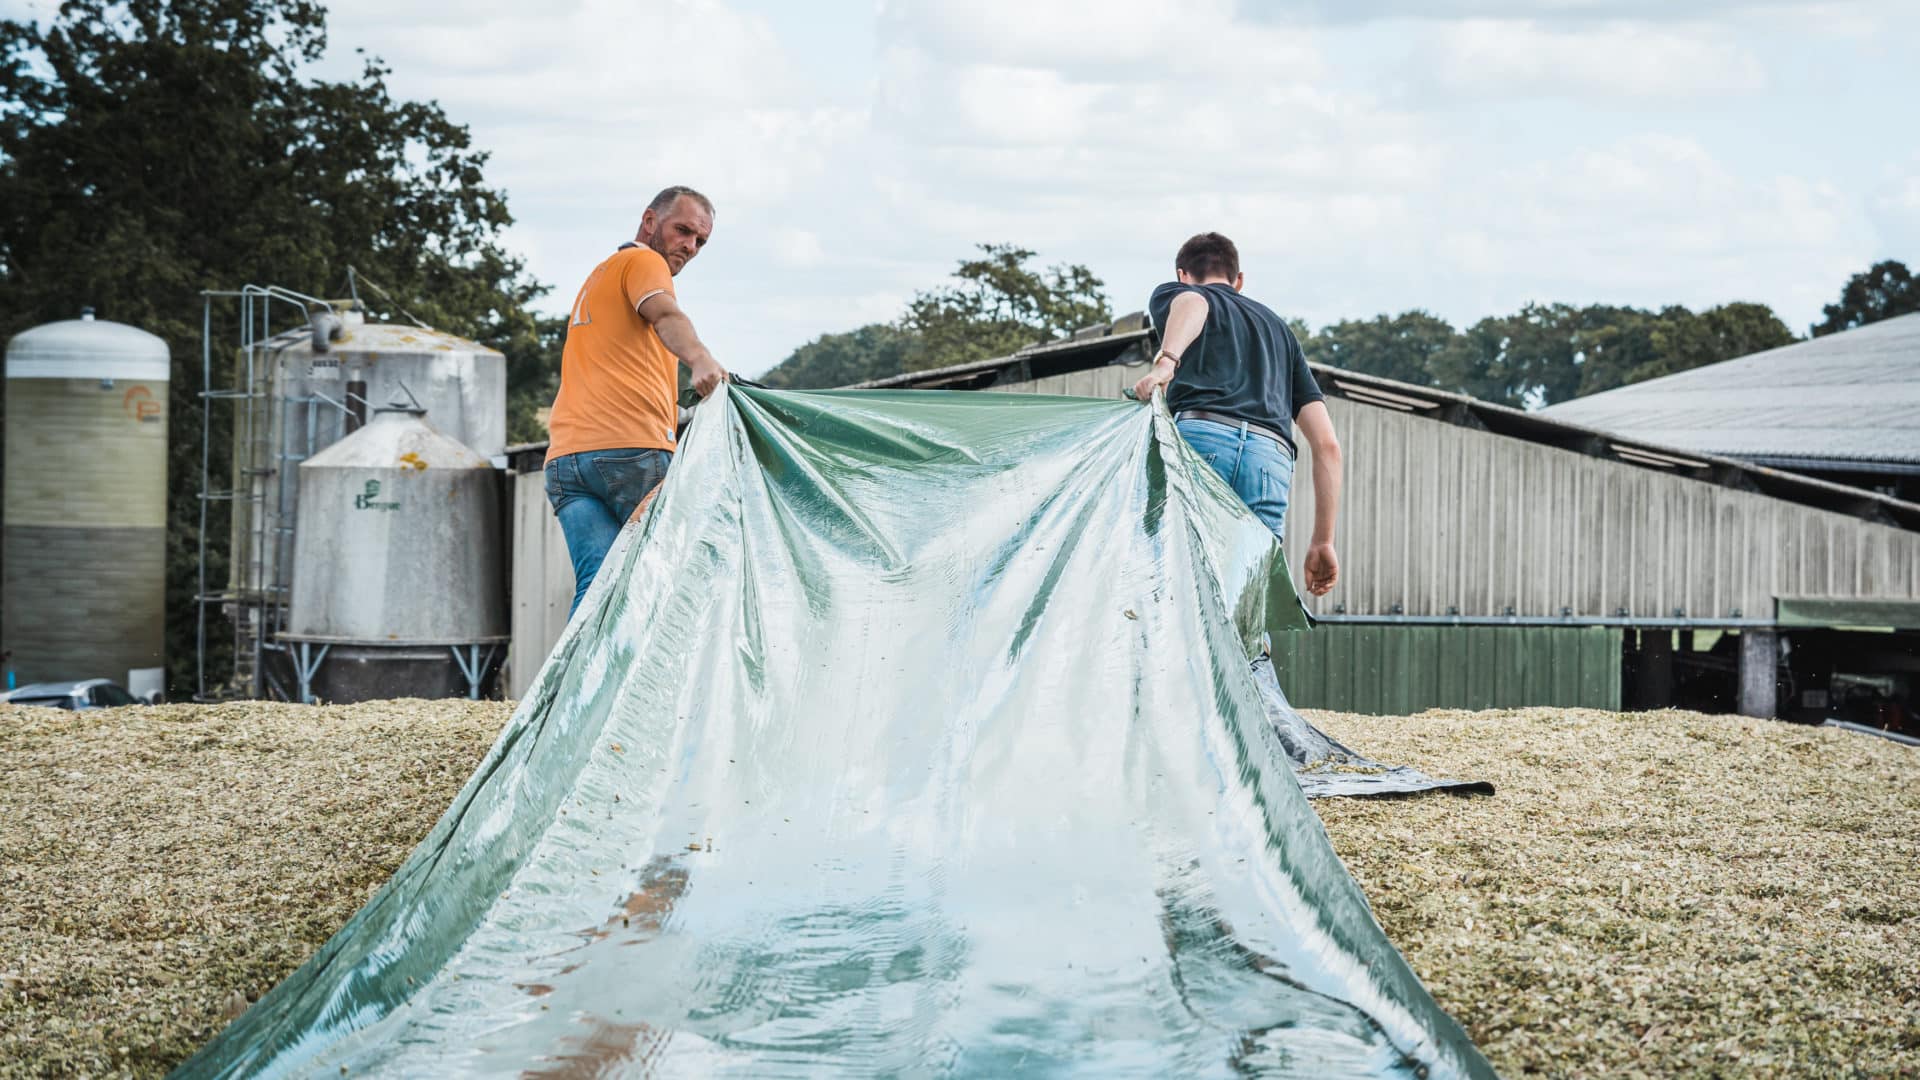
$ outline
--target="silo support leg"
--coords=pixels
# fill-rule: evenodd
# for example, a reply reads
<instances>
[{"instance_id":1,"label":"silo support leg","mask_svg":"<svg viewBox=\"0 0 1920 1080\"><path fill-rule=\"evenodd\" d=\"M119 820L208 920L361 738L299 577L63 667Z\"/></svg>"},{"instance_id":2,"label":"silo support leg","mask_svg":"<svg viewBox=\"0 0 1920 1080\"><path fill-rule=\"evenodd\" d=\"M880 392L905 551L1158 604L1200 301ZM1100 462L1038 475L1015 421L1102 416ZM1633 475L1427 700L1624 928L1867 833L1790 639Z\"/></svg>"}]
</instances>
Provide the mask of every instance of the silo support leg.
<instances>
[{"instance_id":1,"label":"silo support leg","mask_svg":"<svg viewBox=\"0 0 1920 1080\"><path fill-rule=\"evenodd\" d=\"M477 700L480 695L481 682L498 646L494 645L487 645L485 655L481 653L481 644L450 646L451 651L469 687L469 698Z\"/></svg>"},{"instance_id":2,"label":"silo support leg","mask_svg":"<svg viewBox=\"0 0 1920 1080\"><path fill-rule=\"evenodd\" d=\"M311 642L298 642L295 660L296 674L298 679L299 699L302 704L309 704L313 702L312 681L330 649L330 644L321 644L316 653Z\"/></svg>"}]
</instances>

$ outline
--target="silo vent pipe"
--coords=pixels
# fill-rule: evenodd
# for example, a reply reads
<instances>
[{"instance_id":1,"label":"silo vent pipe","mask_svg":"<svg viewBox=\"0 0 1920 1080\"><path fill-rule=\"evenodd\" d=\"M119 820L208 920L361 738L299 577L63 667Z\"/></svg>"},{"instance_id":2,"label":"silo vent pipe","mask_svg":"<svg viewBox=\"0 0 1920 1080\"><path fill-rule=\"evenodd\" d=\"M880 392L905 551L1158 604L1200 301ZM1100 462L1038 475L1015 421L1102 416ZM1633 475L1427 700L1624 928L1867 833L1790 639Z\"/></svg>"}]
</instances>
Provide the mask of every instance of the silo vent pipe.
<instances>
[{"instance_id":1,"label":"silo vent pipe","mask_svg":"<svg viewBox=\"0 0 1920 1080\"><path fill-rule=\"evenodd\" d=\"M344 325L339 316L330 308L318 308L310 311L309 316L312 333L312 350L317 353L328 352L330 342L340 340L344 333Z\"/></svg>"}]
</instances>

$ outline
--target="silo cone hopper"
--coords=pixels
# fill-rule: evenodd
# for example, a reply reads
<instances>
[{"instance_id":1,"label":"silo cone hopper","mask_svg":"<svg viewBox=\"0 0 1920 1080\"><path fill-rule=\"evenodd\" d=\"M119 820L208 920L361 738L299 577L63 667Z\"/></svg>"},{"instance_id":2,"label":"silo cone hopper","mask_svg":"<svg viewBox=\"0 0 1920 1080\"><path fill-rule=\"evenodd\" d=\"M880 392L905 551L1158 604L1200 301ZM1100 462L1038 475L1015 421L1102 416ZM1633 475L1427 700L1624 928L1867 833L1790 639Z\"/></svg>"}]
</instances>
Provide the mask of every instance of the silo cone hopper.
<instances>
[{"instance_id":1,"label":"silo cone hopper","mask_svg":"<svg viewBox=\"0 0 1920 1080\"><path fill-rule=\"evenodd\" d=\"M497 479L487 459L434 428L417 405L397 404L378 410L368 424L299 465L299 504L288 629L278 637L282 682L296 700L346 702L399 697L482 697L504 654L507 632Z\"/></svg>"}]
</instances>

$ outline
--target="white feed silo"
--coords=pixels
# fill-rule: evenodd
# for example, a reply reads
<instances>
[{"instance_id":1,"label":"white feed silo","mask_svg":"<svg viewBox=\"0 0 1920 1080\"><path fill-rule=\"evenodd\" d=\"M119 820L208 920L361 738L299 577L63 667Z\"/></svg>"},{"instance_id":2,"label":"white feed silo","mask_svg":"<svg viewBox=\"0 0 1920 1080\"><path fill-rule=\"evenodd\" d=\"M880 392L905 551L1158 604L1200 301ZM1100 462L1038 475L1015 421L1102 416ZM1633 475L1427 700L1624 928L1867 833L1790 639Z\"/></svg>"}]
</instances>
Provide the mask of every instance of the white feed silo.
<instances>
[{"instance_id":1,"label":"white feed silo","mask_svg":"<svg viewBox=\"0 0 1920 1080\"><path fill-rule=\"evenodd\" d=\"M5 670L16 683L107 677L142 695L160 689L163 669L166 531L169 350L163 339L134 327L94 318L89 308L79 318L43 325L17 334L7 345L3 534L4 594L0 596L0 652L9 653Z\"/></svg>"},{"instance_id":2,"label":"white feed silo","mask_svg":"<svg viewBox=\"0 0 1920 1080\"><path fill-rule=\"evenodd\" d=\"M418 408L394 406L377 410L367 425L305 461L298 468L300 515L293 552L291 600L286 631L280 635L300 699L345 702L394 697L479 696L503 653L507 635L497 477L487 458L435 429Z\"/></svg>"}]
</instances>

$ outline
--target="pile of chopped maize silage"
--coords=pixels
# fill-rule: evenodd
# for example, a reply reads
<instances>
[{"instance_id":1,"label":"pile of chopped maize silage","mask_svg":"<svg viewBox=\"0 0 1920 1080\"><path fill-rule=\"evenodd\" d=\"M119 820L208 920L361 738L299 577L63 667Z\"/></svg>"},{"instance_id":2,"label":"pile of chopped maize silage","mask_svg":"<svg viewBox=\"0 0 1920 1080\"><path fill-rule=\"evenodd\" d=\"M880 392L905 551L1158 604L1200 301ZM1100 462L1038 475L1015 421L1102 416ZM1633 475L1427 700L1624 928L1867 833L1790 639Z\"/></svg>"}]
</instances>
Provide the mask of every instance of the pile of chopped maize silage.
<instances>
[{"instance_id":1,"label":"pile of chopped maize silage","mask_svg":"<svg viewBox=\"0 0 1920 1080\"><path fill-rule=\"evenodd\" d=\"M1728 717L1539 709L1387 718L1308 713L1333 736L1379 759L1496 783L1498 797L1318 801L1315 806L1388 932L1435 994L1505 1075L1887 1075L1920 1072L1920 750L1865 736ZM502 703L395 701L334 708L245 703L77 713L0 709L0 1076L161 1074L292 969L351 915L425 834L469 774L510 710Z\"/></svg>"}]
</instances>

